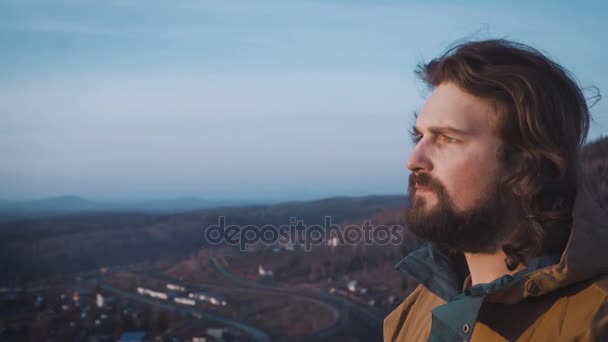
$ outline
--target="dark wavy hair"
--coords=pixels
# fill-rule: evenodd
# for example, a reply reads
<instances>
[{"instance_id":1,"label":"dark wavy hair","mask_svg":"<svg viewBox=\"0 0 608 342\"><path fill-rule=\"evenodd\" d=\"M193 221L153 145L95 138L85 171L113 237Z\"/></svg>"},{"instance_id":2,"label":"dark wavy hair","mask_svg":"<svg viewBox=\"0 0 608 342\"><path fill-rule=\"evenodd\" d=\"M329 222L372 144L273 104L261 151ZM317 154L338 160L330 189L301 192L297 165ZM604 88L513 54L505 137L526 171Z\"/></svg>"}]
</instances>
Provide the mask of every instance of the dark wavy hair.
<instances>
[{"instance_id":1,"label":"dark wavy hair","mask_svg":"<svg viewBox=\"0 0 608 342\"><path fill-rule=\"evenodd\" d=\"M498 158L507 169L507 176L501 180L503 186L510 190L508 196L517 199L517 209L525 224L511 230L501 245L507 257L505 261L509 269L514 269L528 258L544 253L549 254L561 254L569 237L572 220L572 211L579 170L578 153L586 138L589 128L590 116L586 100L582 90L566 70L532 47L503 39L497 39L462 43L450 49L442 56L417 66L416 73L431 89L442 83L451 82L467 93L490 101L497 112L491 124L504 143Z\"/></svg>"}]
</instances>

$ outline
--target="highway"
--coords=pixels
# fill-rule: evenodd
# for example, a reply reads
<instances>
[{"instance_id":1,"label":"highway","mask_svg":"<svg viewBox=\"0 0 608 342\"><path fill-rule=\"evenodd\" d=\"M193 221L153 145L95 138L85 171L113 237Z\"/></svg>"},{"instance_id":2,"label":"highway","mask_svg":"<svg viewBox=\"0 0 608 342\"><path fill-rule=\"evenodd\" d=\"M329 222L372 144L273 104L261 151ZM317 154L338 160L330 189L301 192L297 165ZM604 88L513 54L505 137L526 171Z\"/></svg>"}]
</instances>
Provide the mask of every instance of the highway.
<instances>
[{"instance_id":1,"label":"highway","mask_svg":"<svg viewBox=\"0 0 608 342\"><path fill-rule=\"evenodd\" d=\"M260 284L260 283L242 278L228 271L217 258L211 258L211 262L216 271L233 284L224 288L231 291L243 291L255 293L267 293L287 296L304 300L310 301L331 311L335 318L334 323L307 336L303 336L293 339L300 342L317 341L331 341L333 337L349 331L355 326L362 331L381 336L381 330L383 318L371 310L361 305L355 303L343 297L330 294L320 290L291 289ZM270 341L272 336L258 328L227 317L203 311L194 307L187 307L169 302L165 302L122 290L100 282L96 275L90 272L87 277L92 277L99 282L99 286L104 290L129 299L135 301L160 307L166 309L190 314L196 317L234 328L250 336L257 341ZM137 271L131 269L130 271L135 273L169 282L180 283L176 278L157 273ZM194 286L189 283L188 288L193 291L204 290L218 285L200 283ZM129 266L116 268L123 270L129 270Z\"/></svg>"},{"instance_id":2,"label":"highway","mask_svg":"<svg viewBox=\"0 0 608 342\"><path fill-rule=\"evenodd\" d=\"M170 302L164 302L141 295L125 291L97 281L96 275L95 278L86 280L106 291L112 293L117 296L123 297L140 303L152 305L169 310L190 314L196 318L218 323L237 329L252 337L255 341L264 342L270 342L270 336L260 329L232 319L200 310L196 308L188 307L181 305L174 304Z\"/></svg>"}]
</instances>

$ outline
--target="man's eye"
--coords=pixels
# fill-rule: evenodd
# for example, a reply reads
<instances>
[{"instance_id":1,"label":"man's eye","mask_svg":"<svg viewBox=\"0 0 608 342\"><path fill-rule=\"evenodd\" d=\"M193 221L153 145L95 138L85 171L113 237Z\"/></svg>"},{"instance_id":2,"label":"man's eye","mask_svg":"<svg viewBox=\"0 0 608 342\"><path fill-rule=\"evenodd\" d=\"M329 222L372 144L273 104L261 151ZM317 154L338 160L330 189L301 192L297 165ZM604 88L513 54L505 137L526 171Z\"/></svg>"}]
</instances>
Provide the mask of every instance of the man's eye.
<instances>
[{"instance_id":1,"label":"man's eye","mask_svg":"<svg viewBox=\"0 0 608 342\"><path fill-rule=\"evenodd\" d=\"M456 143L460 140L445 135L441 135L439 138L441 142L448 143Z\"/></svg>"}]
</instances>

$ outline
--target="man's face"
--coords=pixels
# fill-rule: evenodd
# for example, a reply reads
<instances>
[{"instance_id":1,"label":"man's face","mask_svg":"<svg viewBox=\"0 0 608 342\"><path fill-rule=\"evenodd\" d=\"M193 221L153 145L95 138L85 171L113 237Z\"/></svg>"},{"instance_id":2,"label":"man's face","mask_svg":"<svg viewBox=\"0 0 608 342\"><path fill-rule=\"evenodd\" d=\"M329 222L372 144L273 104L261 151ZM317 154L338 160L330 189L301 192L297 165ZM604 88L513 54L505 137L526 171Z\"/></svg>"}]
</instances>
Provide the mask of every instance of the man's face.
<instances>
[{"instance_id":1,"label":"man's face","mask_svg":"<svg viewBox=\"0 0 608 342\"><path fill-rule=\"evenodd\" d=\"M491 124L496 109L489 102L466 93L452 83L445 83L437 86L424 105L417 118L414 130L417 143L407 161L407 167L412 172L408 189L410 200L406 213L408 227L419 237L435 242L451 250L465 252L485 252L494 251L502 233L498 228L505 208L498 182L502 169L498 156L498 151L502 143Z\"/></svg>"}]
</instances>

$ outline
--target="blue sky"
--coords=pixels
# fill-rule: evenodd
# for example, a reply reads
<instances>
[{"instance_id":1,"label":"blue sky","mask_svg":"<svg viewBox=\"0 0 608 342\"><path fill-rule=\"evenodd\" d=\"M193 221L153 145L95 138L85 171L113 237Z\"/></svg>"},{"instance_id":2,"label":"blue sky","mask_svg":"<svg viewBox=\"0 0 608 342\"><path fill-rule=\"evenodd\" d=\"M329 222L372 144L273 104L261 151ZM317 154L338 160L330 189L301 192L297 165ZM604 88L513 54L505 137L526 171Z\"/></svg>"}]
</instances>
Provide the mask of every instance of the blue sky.
<instances>
[{"instance_id":1,"label":"blue sky","mask_svg":"<svg viewBox=\"0 0 608 342\"><path fill-rule=\"evenodd\" d=\"M535 46L572 72L582 86L595 85L608 94L608 48L605 43L607 6L600 3L542 2L535 4L506 2L304 1L148 1L0 0L0 199L26 199L68 194L102 199L140 199L185 196L198 196L213 199L306 199L340 195L405 193L407 174L404 163L412 147L407 134L412 112L424 101L425 91L412 72L417 62L430 59L459 39L505 37ZM591 109L595 119L589 139L608 133L608 98Z\"/></svg>"}]
</instances>

